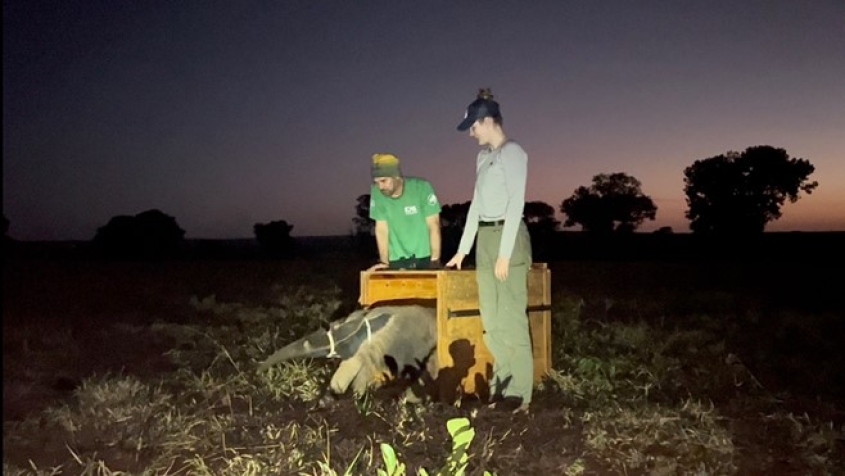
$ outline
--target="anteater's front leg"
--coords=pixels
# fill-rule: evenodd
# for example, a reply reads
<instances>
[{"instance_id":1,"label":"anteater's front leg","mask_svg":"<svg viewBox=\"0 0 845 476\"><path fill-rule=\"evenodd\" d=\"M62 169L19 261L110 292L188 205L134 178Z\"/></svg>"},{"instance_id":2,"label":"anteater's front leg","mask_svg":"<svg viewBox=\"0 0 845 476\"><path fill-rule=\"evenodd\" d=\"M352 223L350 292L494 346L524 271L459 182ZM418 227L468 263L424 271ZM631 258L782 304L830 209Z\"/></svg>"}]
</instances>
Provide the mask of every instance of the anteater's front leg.
<instances>
[{"instance_id":1,"label":"anteater's front leg","mask_svg":"<svg viewBox=\"0 0 845 476\"><path fill-rule=\"evenodd\" d=\"M360 372L362 367L362 360L356 356L343 361L335 372L331 380L330 385L332 392L339 395L345 393L353 379L356 379Z\"/></svg>"}]
</instances>

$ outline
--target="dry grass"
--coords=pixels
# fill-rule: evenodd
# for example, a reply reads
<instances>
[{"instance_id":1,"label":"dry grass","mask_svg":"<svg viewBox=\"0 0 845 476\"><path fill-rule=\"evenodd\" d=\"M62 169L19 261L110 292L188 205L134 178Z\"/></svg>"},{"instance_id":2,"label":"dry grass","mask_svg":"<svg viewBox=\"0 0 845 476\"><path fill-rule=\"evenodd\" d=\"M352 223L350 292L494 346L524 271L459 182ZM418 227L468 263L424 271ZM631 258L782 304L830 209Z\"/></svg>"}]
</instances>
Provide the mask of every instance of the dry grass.
<instances>
[{"instance_id":1,"label":"dry grass","mask_svg":"<svg viewBox=\"0 0 845 476\"><path fill-rule=\"evenodd\" d=\"M4 474L300 475L386 474L390 467L404 466L406 474L457 474L455 436L446 431L448 420L467 417L474 437L461 466L466 474L526 474L539 471L569 474L740 474L748 456L736 425L767 432L768 438L753 441L758 449L774 441L796 474L834 474L841 461L843 427L830 421L785 411L712 327L685 328L648 324L643 315L666 306L647 296L617 298L611 302L567 289L556 290L553 315L554 370L538 390L533 415L520 421L469 405L409 404L375 394L343 399L328 410L313 409L333 366L321 361L291 362L256 373L255 364L284 343L328 322L358 296L333 284L290 284L291 276L276 276L264 270L263 294L247 290L243 282L215 293L195 294L182 285L177 287L179 316L120 319L100 327L99 334L132 342L153 337L169 344L164 356L173 366L170 371L144 375L118 371L85 375L70 395L21 420L7 421L4 426ZM78 360L91 343L71 326L55 326L29 321L24 325L4 326L4 383L16 386L18 394L4 394L4 398L27 398L26 386L42 385L60 357ZM784 467L760 456L752 467ZM621 319L609 315L621 306L629 313ZM743 420L736 417L736 403L747 413ZM144 307L131 300L134 312L143 314ZM160 302L150 308L153 314L165 307ZM698 320L709 322L715 317L699 315ZM153 293L164 293L163 286L155 286Z\"/></svg>"}]
</instances>

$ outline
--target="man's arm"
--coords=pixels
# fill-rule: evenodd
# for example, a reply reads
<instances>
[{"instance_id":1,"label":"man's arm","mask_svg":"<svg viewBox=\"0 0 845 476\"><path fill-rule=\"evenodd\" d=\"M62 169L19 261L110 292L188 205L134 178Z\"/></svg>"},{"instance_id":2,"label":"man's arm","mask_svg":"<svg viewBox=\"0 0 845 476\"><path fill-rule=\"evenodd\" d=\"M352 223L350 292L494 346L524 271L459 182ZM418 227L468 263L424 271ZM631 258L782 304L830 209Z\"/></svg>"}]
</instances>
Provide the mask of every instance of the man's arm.
<instances>
[{"instance_id":1,"label":"man's arm","mask_svg":"<svg viewBox=\"0 0 845 476\"><path fill-rule=\"evenodd\" d=\"M379 255L380 263L389 264L388 234L388 223L384 220L377 220L375 223L375 234Z\"/></svg>"},{"instance_id":2,"label":"man's arm","mask_svg":"<svg viewBox=\"0 0 845 476\"><path fill-rule=\"evenodd\" d=\"M442 241L439 214L435 214L426 217L426 223L428 227L431 252L431 261L439 261L441 257L441 245Z\"/></svg>"}]
</instances>

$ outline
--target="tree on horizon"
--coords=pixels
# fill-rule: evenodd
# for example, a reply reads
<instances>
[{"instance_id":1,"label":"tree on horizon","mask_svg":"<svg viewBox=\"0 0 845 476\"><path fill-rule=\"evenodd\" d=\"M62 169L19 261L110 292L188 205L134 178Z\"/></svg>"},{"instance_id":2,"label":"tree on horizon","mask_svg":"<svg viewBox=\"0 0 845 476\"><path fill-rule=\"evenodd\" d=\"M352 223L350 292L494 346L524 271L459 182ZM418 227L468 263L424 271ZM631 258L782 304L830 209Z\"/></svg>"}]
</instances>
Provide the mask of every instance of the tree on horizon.
<instances>
[{"instance_id":1,"label":"tree on horizon","mask_svg":"<svg viewBox=\"0 0 845 476\"><path fill-rule=\"evenodd\" d=\"M290 234L294 225L288 224L284 219L267 223L256 223L253 228L256 240L259 244L268 254L278 257L289 256L293 254L295 246L294 241Z\"/></svg>"},{"instance_id":2,"label":"tree on horizon","mask_svg":"<svg viewBox=\"0 0 845 476\"><path fill-rule=\"evenodd\" d=\"M684 170L684 186L688 208L685 215L690 221L690 228L694 233L709 234L758 234L763 232L767 224L780 218L782 206L787 199L794 204L800 197L800 192L810 193L819 186L817 181L808 181L815 168L809 161L799 158L791 158L785 149L764 145L750 147L741 153L732 151L695 162Z\"/></svg>"},{"instance_id":3,"label":"tree on horizon","mask_svg":"<svg viewBox=\"0 0 845 476\"><path fill-rule=\"evenodd\" d=\"M578 187L572 195L561 203L560 210L566 217L563 226L568 228L579 224L585 232L606 234L634 232L646 219L655 220L657 208L650 197L643 194L640 181L624 173L612 173L593 176L592 185Z\"/></svg>"},{"instance_id":4,"label":"tree on horizon","mask_svg":"<svg viewBox=\"0 0 845 476\"><path fill-rule=\"evenodd\" d=\"M555 210L553 206L542 201L529 201L525 203L523 214L525 222L529 232L530 239L532 246L532 255L534 260L539 262L543 261L547 261L551 259L555 243L555 239L560 223L555 216Z\"/></svg>"},{"instance_id":5,"label":"tree on horizon","mask_svg":"<svg viewBox=\"0 0 845 476\"><path fill-rule=\"evenodd\" d=\"M354 235L372 235L374 230L374 220L371 219L369 215L371 203L371 194L365 194L357 197L355 209L356 214L353 218L354 230Z\"/></svg>"},{"instance_id":6,"label":"tree on horizon","mask_svg":"<svg viewBox=\"0 0 845 476\"><path fill-rule=\"evenodd\" d=\"M173 256L177 254L184 242L185 231L178 224L175 218L157 209L152 209L140 213L134 216L121 215L111 218L105 226L98 228L93 241L94 248L105 256L119 258L131 258L154 259Z\"/></svg>"},{"instance_id":7,"label":"tree on horizon","mask_svg":"<svg viewBox=\"0 0 845 476\"><path fill-rule=\"evenodd\" d=\"M542 201L529 201L525 203L523 215L526 223L529 229L541 229L549 231L556 231L560 223L555 217L555 209L550 205Z\"/></svg>"}]
</instances>

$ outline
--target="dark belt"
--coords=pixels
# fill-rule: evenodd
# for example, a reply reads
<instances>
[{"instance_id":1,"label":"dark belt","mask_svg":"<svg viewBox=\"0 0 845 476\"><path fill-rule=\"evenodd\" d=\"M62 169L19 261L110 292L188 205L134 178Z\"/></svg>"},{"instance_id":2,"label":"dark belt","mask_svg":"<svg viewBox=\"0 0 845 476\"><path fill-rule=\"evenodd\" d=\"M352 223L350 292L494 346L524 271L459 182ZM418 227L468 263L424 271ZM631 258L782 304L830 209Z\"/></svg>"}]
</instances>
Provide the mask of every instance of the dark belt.
<instances>
[{"instance_id":1,"label":"dark belt","mask_svg":"<svg viewBox=\"0 0 845 476\"><path fill-rule=\"evenodd\" d=\"M408 258L403 258L389 262L389 269L436 269L441 267L440 262L439 261L435 262L428 257L419 258L413 257Z\"/></svg>"},{"instance_id":2,"label":"dark belt","mask_svg":"<svg viewBox=\"0 0 845 476\"><path fill-rule=\"evenodd\" d=\"M479 226L481 227L500 226L504 225L505 221L506 220L499 220L495 221L479 221Z\"/></svg>"}]
</instances>

